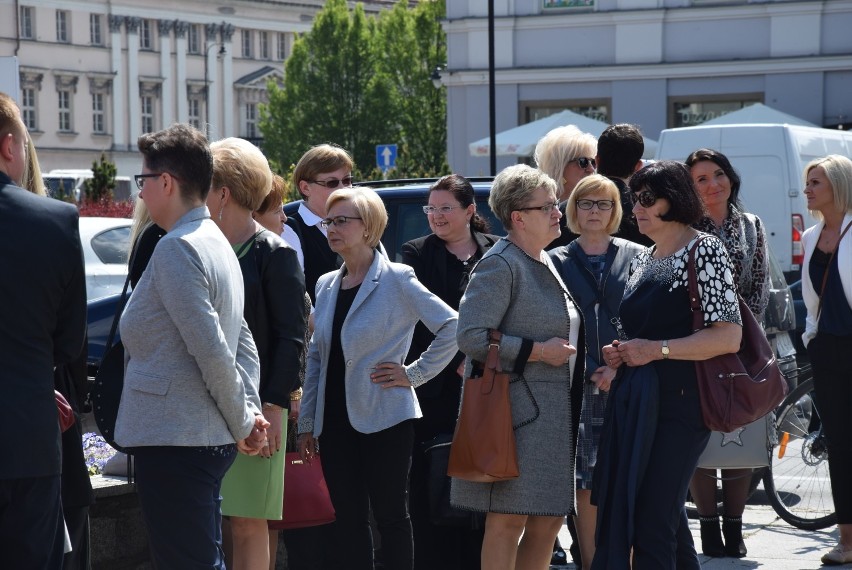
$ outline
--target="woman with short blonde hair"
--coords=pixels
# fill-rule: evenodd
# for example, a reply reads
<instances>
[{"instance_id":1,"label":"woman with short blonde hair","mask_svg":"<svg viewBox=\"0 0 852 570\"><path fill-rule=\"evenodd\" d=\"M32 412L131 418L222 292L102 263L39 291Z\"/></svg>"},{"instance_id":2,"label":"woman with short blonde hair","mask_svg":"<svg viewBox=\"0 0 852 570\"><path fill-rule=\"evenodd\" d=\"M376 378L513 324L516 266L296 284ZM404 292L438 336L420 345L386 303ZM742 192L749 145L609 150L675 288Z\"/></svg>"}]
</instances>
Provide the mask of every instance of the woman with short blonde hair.
<instances>
[{"instance_id":1,"label":"woman with short blonde hair","mask_svg":"<svg viewBox=\"0 0 852 570\"><path fill-rule=\"evenodd\" d=\"M577 205L582 200L586 200L589 195L602 195L613 202L607 224L603 229L607 235L612 235L618 231L623 215L619 191L615 184L609 179L601 175L593 174L581 180L572 193L572 199L567 201L566 208L567 226L573 232L580 234L581 230L578 220L578 209L586 209L583 204Z\"/></svg>"},{"instance_id":2,"label":"woman with short blonde hair","mask_svg":"<svg viewBox=\"0 0 852 570\"><path fill-rule=\"evenodd\" d=\"M377 247L388 222L388 215L382 199L371 189L354 187L338 190L331 194L327 203L327 210L330 210L333 205L342 201L350 201L358 212L365 229L365 241L367 246L371 248Z\"/></svg>"},{"instance_id":3,"label":"woman with short blonde hair","mask_svg":"<svg viewBox=\"0 0 852 570\"><path fill-rule=\"evenodd\" d=\"M566 200L578 182L584 177L594 173L596 165L595 157L597 153L597 139L590 134L581 131L574 125L561 126L550 131L537 143L534 153L534 157L537 167L556 181L557 187L557 197L560 202Z\"/></svg>"}]
</instances>

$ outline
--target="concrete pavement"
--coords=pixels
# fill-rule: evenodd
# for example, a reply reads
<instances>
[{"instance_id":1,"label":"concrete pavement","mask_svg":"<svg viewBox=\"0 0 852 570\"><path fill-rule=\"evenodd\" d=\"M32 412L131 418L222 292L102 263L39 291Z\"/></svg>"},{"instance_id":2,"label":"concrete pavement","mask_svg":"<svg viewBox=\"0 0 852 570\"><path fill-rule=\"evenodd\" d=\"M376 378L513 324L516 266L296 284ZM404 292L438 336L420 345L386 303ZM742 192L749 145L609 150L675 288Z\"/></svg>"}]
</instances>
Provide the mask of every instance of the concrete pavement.
<instances>
[{"instance_id":1,"label":"concrete pavement","mask_svg":"<svg viewBox=\"0 0 852 570\"><path fill-rule=\"evenodd\" d=\"M749 553L744 559L722 558L710 558L700 553L700 543L699 524L697 520L690 520L690 526L699 554L702 569L714 570L731 569L793 570L813 570L821 568L852 568L852 564L832 567L821 565L820 558L836 544L838 537L837 526L819 531L804 531L791 526L778 517L766 500L761 486L749 502L743 517L745 542ZM566 526L560 532L560 540L565 548L572 543ZM552 566L551 570L573 569L577 567L572 564L568 566Z\"/></svg>"}]
</instances>

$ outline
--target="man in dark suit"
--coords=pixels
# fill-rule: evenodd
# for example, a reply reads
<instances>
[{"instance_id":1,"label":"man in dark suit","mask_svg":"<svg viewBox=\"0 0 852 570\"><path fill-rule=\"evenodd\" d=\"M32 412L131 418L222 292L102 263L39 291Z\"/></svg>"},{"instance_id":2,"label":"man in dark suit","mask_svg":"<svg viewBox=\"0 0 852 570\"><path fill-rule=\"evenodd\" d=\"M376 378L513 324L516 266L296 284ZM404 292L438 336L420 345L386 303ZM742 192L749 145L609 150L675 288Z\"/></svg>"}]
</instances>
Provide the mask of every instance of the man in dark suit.
<instances>
[{"instance_id":1,"label":"man in dark suit","mask_svg":"<svg viewBox=\"0 0 852 570\"><path fill-rule=\"evenodd\" d=\"M78 213L74 206L33 194L20 187L27 158L27 133L16 104L8 95L0 93L0 264L3 268L0 285L0 434L0 544L0 568L30 569L61 568L64 543L64 528L60 497L60 432L54 393L54 366L72 361L82 351L86 322L85 274L78 228Z\"/></svg>"},{"instance_id":2,"label":"man in dark suit","mask_svg":"<svg viewBox=\"0 0 852 570\"><path fill-rule=\"evenodd\" d=\"M631 124L622 123L608 126L598 138L596 162L598 174L605 176L614 182L619 190L621 197L623 215L619 229L615 236L646 246L653 245L653 241L639 232L632 212L633 204L627 186L627 181L634 172L640 169L643 165L641 158L644 152L644 140L638 127Z\"/></svg>"}]
</instances>

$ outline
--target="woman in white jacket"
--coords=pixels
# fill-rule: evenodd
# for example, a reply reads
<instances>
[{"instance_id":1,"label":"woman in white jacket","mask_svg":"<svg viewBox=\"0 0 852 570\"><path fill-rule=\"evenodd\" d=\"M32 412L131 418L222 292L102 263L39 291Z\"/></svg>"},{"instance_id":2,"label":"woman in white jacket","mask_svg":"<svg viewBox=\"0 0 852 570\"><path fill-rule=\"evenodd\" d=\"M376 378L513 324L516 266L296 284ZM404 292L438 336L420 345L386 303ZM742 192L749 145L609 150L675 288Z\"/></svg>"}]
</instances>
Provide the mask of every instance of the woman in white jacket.
<instances>
[{"instance_id":1,"label":"woman in white jacket","mask_svg":"<svg viewBox=\"0 0 852 570\"><path fill-rule=\"evenodd\" d=\"M838 545L822 557L823 564L843 564L852 562L852 441L848 436L848 419L852 414L852 384L849 380L849 370L852 366L852 230L852 160L842 155L831 155L809 162L805 170L805 194L809 211L821 221L803 234L805 254L802 272L803 296L807 310L806 328L803 337L813 369L816 395L820 402L821 418L829 453L829 471L840 536Z\"/></svg>"}]
</instances>

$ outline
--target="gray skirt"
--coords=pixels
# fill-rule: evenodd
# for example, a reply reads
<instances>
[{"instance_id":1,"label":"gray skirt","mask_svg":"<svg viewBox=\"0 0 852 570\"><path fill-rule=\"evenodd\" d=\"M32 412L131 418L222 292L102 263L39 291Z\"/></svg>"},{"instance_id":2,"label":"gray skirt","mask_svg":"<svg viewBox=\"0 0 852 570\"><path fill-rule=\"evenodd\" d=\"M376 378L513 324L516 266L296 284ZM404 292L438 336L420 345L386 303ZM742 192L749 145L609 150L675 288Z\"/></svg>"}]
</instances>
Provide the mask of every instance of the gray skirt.
<instances>
[{"instance_id":1,"label":"gray skirt","mask_svg":"<svg viewBox=\"0 0 852 570\"><path fill-rule=\"evenodd\" d=\"M510 393L513 421L515 433L520 476L516 479L491 483L480 483L452 478L451 503L456 507L473 511L542 516L565 516L574 513L574 453L571 434L571 413L567 364L559 379L555 381L552 367L544 376L548 381L536 381L536 371L547 365L530 362L526 368L526 380L517 376L511 377Z\"/></svg>"}]
</instances>

